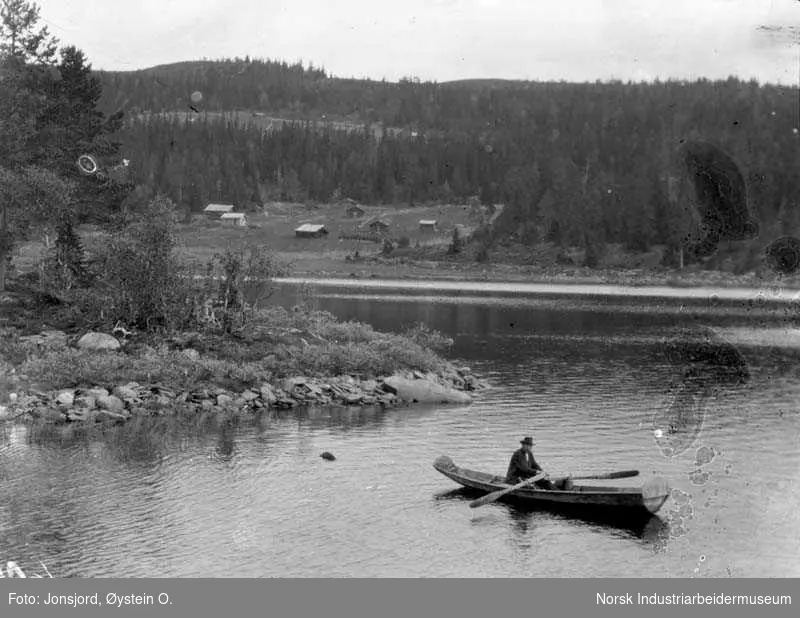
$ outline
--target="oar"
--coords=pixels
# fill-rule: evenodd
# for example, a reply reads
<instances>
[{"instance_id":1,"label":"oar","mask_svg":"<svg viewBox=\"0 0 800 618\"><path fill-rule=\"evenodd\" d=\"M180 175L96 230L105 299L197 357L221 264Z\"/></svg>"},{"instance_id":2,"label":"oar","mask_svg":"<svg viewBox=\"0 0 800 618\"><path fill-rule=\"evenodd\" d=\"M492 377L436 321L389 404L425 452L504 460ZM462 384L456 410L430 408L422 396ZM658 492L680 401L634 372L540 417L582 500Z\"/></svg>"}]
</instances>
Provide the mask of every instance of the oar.
<instances>
[{"instance_id":1,"label":"oar","mask_svg":"<svg viewBox=\"0 0 800 618\"><path fill-rule=\"evenodd\" d=\"M505 495L537 481L544 477L546 473L542 472L521 482L509 488L491 493L469 503L470 508L476 508L495 501Z\"/></svg>"},{"instance_id":2,"label":"oar","mask_svg":"<svg viewBox=\"0 0 800 618\"><path fill-rule=\"evenodd\" d=\"M581 476L575 476L565 477L575 480L588 480L593 479L597 480L602 479L610 479L631 478L639 475L639 470L627 470L625 471L621 471L604 474Z\"/></svg>"}]
</instances>

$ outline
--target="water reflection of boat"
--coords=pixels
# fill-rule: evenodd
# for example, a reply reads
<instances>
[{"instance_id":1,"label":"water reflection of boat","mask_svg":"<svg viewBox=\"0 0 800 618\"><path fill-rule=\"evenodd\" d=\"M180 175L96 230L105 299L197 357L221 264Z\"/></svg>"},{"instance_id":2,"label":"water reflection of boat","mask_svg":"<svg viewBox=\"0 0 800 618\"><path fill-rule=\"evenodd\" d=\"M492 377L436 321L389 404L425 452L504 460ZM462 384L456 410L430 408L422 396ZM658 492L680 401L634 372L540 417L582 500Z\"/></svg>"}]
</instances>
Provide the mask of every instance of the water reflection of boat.
<instances>
[{"instance_id":1,"label":"water reflection of boat","mask_svg":"<svg viewBox=\"0 0 800 618\"><path fill-rule=\"evenodd\" d=\"M606 510L590 510L574 504L551 504L543 505L539 503L514 501L514 502L497 502L498 507L503 508L508 515L512 524L518 531L526 533L534 526L537 519L543 517L560 519L564 521L616 532L641 540L648 544L664 544L669 535L669 526L663 519L645 510L630 512L623 516L618 512L610 512ZM455 501L467 503L486 492L471 488L463 487L435 494L434 499L438 501Z\"/></svg>"}]
</instances>

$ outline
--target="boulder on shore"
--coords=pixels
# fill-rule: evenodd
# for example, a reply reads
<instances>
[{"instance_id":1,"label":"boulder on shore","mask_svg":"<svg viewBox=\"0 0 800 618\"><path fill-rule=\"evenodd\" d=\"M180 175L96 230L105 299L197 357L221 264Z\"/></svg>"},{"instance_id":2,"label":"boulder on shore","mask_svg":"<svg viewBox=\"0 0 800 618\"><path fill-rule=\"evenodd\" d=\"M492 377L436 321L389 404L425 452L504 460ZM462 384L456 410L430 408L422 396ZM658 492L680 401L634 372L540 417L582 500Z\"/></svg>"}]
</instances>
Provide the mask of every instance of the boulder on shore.
<instances>
[{"instance_id":1,"label":"boulder on shore","mask_svg":"<svg viewBox=\"0 0 800 618\"><path fill-rule=\"evenodd\" d=\"M266 404L270 405L274 404L278 400L270 384L265 383L261 385L260 390L261 397Z\"/></svg>"},{"instance_id":2,"label":"boulder on shore","mask_svg":"<svg viewBox=\"0 0 800 618\"><path fill-rule=\"evenodd\" d=\"M76 344L78 348L97 351L119 350L121 346L120 342L114 337L107 334L95 332L88 332L80 338Z\"/></svg>"},{"instance_id":3,"label":"boulder on shore","mask_svg":"<svg viewBox=\"0 0 800 618\"><path fill-rule=\"evenodd\" d=\"M59 392L55 400L57 405L69 408L73 405L75 397L74 391L69 390L66 390Z\"/></svg>"},{"instance_id":4,"label":"boulder on shore","mask_svg":"<svg viewBox=\"0 0 800 618\"><path fill-rule=\"evenodd\" d=\"M128 416L122 413L103 409L101 409L92 414L94 422L113 423L122 423L128 420Z\"/></svg>"},{"instance_id":5,"label":"boulder on shore","mask_svg":"<svg viewBox=\"0 0 800 618\"><path fill-rule=\"evenodd\" d=\"M395 375L383 380L384 389L406 401L422 403L472 403L472 398L467 394L435 383L426 379L410 379Z\"/></svg>"},{"instance_id":6,"label":"boulder on shore","mask_svg":"<svg viewBox=\"0 0 800 618\"><path fill-rule=\"evenodd\" d=\"M105 396L101 396L96 399L96 405L98 409L116 413L122 413L125 408L123 401L114 395L109 395Z\"/></svg>"},{"instance_id":7,"label":"boulder on shore","mask_svg":"<svg viewBox=\"0 0 800 618\"><path fill-rule=\"evenodd\" d=\"M200 353L196 350L192 348L187 348L180 351L184 356L190 360L195 361L200 361Z\"/></svg>"},{"instance_id":8,"label":"boulder on shore","mask_svg":"<svg viewBox=\"0 0 800 618\"><path fill-rule=\"evenodd\" d=\"M118 386L113 389L113 395L122 400L123 401L131 401L139 398L135 389L128 386Z\"/></svg>"}]
</instances>

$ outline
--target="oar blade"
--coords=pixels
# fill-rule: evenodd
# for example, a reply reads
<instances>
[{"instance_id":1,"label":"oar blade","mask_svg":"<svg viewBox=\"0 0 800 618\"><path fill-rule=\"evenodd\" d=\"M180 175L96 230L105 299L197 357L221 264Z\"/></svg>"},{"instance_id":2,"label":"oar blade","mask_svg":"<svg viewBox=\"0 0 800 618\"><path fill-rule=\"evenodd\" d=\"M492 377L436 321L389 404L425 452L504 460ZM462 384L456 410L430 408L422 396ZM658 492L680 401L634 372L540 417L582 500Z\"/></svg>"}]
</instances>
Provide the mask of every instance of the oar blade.
<instances>
[{"instance_id":1,"label":"oar blade","mask_svg":"<svg viewBox=\"0 0 800 618\"><path fill-rule=\"evenodd\" d=\"M609 473L592 475L582 475L570 476L574 480L603 480L612 479L631 478L639 475L639 470L624 470L626 471L621 471Z\"/></svg>"},{"instance_id":2,"label":"oar blade","mask_svg":"<svg viewBox=\"0 0 800 618\"><path fill-rule=\"evenodd\" d=\"M626 470L628 471L623 471L611 473L604 478L612 479L625 478L630 478L635 477L639 475L639 470Z\"/></svg>"},{"instance_id":3,"label":"oar blade","mask_svg":"<svg viewBox=\"0 0 800 618\"><path fill-rule=\"evenodd\" d=\"M503 490L494 492L473 501L469 503L470 508L476 508L487 504L495 501L507 492L507 490Z\"/></svg>"}]
</instances>

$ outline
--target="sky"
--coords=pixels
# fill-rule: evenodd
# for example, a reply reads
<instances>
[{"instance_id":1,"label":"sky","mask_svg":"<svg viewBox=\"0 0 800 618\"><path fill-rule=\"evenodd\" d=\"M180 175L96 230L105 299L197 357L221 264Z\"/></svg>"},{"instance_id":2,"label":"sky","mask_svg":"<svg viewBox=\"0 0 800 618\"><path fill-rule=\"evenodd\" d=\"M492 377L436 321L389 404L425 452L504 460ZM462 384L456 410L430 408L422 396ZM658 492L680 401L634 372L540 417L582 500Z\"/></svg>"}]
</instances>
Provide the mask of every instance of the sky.
<instances>
[{"instance_id":1,"label":"sky","mask_svg":"<svg viewBox=\"0 0 800 618\"><path fill-rule=\"evenodd\" d=\"M37 0L43 22L61 42L82 48L95 69L132 70L179 61L246 56L312 63L336 76L396 80L407 75L440 82L458 79L489 78L567 81L681 79L738 77L788 85L800 85L800 0L399 0L104 0L96 2L69 0Z\"/></svg>"}]
</instances>

